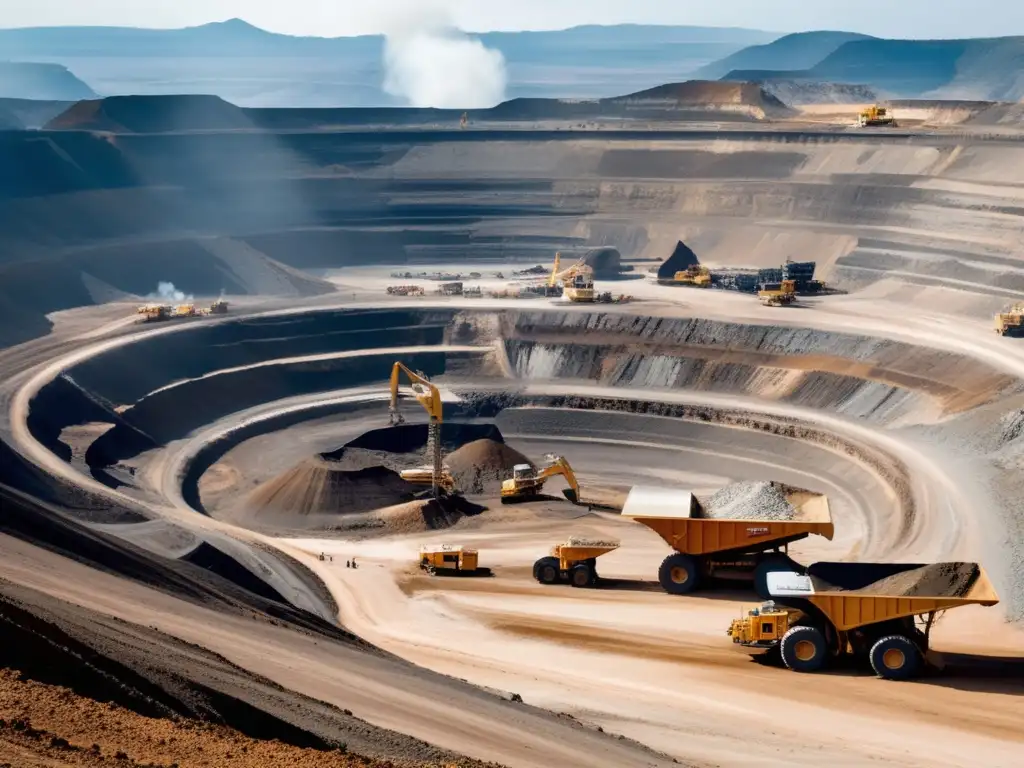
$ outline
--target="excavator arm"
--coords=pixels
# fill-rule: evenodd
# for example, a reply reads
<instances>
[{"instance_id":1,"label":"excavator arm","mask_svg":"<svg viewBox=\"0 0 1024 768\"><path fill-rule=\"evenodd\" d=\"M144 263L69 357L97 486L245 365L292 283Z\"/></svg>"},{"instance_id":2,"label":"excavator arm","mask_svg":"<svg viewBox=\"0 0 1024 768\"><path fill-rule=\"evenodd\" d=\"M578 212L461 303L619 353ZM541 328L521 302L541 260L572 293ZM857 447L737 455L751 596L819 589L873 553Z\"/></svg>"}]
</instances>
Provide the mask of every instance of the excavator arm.
<instances>
[{"instance_id":1,"label":"excavator arm","mask_svg":"<svg viewBox=\"0 0 1024 768\"><path fill-rule=\"evenodd\" d=\"M552 477L559 475L563 476L574 493L579 494L579 485L574 472L568 462L562 457L556 457L552 463L540 470L537 474L536 479L541 482Z\"/></svg>"},{"instance_id":2,"label":"excavator arm","mask_svg":"<svg viewBox=\"0 0 1024 768\"><path fill-rule=\"evenodd\" d=\"M442 404L440 394L436 387L431 384L427 378L411 370L401 362L394 362L390 378L390 410L392 423L401 423L402 419L397 407L399 394L400 374L404 373L410 382L413 396L426 411L432 422L440 423L442 419Z\"/></svg>"}]
</instances>

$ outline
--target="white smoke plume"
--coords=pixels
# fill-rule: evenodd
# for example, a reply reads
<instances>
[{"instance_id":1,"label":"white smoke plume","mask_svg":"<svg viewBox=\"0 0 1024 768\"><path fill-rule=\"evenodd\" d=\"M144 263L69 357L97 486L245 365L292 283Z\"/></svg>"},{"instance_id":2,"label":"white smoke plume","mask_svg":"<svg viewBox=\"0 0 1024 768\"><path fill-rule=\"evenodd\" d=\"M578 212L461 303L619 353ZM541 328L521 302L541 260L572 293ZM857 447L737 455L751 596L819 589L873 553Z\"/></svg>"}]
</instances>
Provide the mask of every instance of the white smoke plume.
<instances>
[{"instance_id":1,"label":"white smoke plume","mask_svg":"<svg viewBox=\"0 0 1024 768\"><path fill-rule=\"evenodd\" d=\"M504 100L507 81L505 59L500 51L488 48L480 41L455 28L441 13L420 12L413 18L404 20L386 34L384 53L385 77L384 88L387 93L404 99L410 106L461 109L489 108Z\"/></svg>"},{"instance_id":2,"label":"white smoke plume","mask_svg":"<svg viewBox=\"0 0 1024 768\"><path fill-rule=\"evenodd\" d=\"M176 288L173 282L169 282L159 281L157 291L148 295L147 298L152 299L157 299L169 302L186 303L190 303L194 300L192 295L187 295Z\"/></svg>"}]
</instances>

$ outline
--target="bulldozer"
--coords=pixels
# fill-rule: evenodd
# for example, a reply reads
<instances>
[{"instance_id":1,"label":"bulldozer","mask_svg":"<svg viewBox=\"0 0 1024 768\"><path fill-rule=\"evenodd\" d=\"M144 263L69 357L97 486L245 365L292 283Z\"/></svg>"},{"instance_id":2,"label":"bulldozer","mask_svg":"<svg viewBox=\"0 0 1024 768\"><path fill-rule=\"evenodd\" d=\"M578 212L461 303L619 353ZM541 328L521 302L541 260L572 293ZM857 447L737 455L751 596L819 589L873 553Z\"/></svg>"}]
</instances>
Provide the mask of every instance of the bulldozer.
<instances>
[{"instance_id":1,"label":"bulldozer","mask_svg":"<svg viewBox=\"0 0 1024 768\"><path fill-rule=\"evenodd\" d=\"M710 288L712 284L712 280L710 271L707 266L699 265L691 265L684 270L676 272L672 278L665 280L659 280L659 283L665 285L672 285L691 286L701 288Z\"/></svg>"},{"instance_id":2,"label":"bulldozer","mask_svg":"<svg viewBox=\"0 0 1024 768\"><path fill-rule=\"evenodd\" d=\"M536 470L528 464L521 464L513 466L513 476L503 481L500 494L502 503L510 503L536 498L542 491L544 484L549 478L559 475L563 476L569 485L574 500L579 499L580 489L575 474L567 461L564 457L549 455L545 466L540 469Z\"/></svg>"},{"instance_id":3,"label":"bulldozer","mask_svg":"<svg viewBox=\"0 0 1024 768\"><path fill-rule=\"evenodd\" d=\"M571 302L580 303L593 303L596 298L593 269L581 259L565 270L560 270L560 253L556 252L553 268L548 280L548 288L555 288L560 281L564 287L564 294Z\"/></svg>"},{"instance_id":4,"label":"bulldozer","mask_svg":"<svg viewBox=\"0 0 1024 768\"><path fill-rule=\"evenodd\" d=\"M1024 334L1024 303L1019 303L1013 305L995 316L994 323L995 332L1002 336L1015 336Z\"/></svg>"},{"instance_id":5,"label":"bulldozer","mask_svg":"<svg viewBox=\"0 0 1024 768\"><path fill-rule=\"evenodd\" d=\"M390 380L390 402L389 406L390 424L394 426L404 422L404 418L398 409L400 375L404 373L409 380L413 396L428 414L428 451L433 459L428 467L405 470L400 473L401 477L408 482L418 484L430 484L434 498L454 490L454 481L449 470L442 464L441 441L441 426L443 419L442 403L439 391L421 372L414 372L397 360L393 365Z\"/></svg>"},{"instance_id":6,"label":"bulldozer","mask_svg":"<svg viewBox=\"0 0 1024 768\"><path fill-rule=\"evenodd\" d=\"M859 123L860 127L898 127L895 118L889 114L888 109L877 105L873 105L860 112L859 117Z\"/></svg>"},{"instance_id":7,"label":"bulldozer","mask_svg":"<svg viewBox=\"0 0 1024 768\"><path fill-rule=\"evenodd\" d=\"M772 307L778 307L792 305L796 299L796 288L795 281L791 280L784 280L779 283L765 283L760 286L758 292L758 297L762 305Z\"/></svg>"}]
</instances>

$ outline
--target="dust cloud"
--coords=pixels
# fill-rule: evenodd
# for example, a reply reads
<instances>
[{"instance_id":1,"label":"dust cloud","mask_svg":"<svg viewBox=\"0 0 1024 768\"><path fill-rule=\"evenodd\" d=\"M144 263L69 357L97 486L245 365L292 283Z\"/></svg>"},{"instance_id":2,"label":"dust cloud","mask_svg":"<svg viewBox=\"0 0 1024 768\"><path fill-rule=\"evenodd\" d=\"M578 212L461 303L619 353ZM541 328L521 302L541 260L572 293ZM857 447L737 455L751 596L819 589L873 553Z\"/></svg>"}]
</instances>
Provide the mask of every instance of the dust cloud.
<instances>
[{"instance_id":1,"label":"dust cloud","mask_svg":"<svg viewBox=\"0 0 1024 768\"><path fill-rule=\"evenodd\" d=\"M150 293L146 298L177 302L191 302L193 298L192 295L187 295L176 288L173 282L169 282L159 281L156 293Z\"/></svg>"},{"instance_id":2,"label":"dust cloud","mask_svg":"<svg viewBox=\"0 0 1024 768\"><path fill-rule=\"evenodd\" d=\"M463 109L492 107L504 100L507 78L504 56L500 51L488 48L480 41L459 30L441 13L422 12L413 18L394 24L386 36L384 52L385 77L384 91L405 100L410 106Z\"/></svg>"}]
</instances>

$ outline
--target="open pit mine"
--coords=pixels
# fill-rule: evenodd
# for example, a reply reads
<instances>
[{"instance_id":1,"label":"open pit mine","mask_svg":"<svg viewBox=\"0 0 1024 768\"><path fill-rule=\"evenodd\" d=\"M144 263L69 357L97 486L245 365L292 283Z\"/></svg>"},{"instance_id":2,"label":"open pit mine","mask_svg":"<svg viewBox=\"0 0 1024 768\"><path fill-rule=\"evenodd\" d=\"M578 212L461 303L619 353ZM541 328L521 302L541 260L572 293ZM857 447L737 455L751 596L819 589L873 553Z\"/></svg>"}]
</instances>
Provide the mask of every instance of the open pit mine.
<instances>
[{"instance_id":1,"label":"open pit mine","mask_svg":"<svg viewBox=\"0 0 1024 768\"><path fill-rule=\"evenodd\" d=\"M432 113L424 125L375 113L239 109L202 100L195 127L161 124L163 98L100 101L71 110L42 131L1 133L0 234L0 601L6 664L24 675L158 723L206 721L207 750L241 751L218 727L257 751L276 738L269 764L354 765L354 755L404 766L556 766L770 765L1017 766L1024 743L1024 341L1014 337L1021 318L1024 134L969 121L932 126L925 115L875 127L809 117L756 90L745 108L715 106L636 122L601 115ZM113 732L64 734L43 706L31 712L32 727L128 760L166 762L167 733L116 747ZM172 301L153 294L162 282L188 297ZM203 309L176 320L174 305Z\"/></svg>"}]
</instances>

